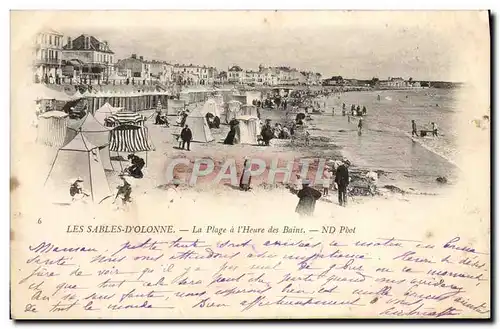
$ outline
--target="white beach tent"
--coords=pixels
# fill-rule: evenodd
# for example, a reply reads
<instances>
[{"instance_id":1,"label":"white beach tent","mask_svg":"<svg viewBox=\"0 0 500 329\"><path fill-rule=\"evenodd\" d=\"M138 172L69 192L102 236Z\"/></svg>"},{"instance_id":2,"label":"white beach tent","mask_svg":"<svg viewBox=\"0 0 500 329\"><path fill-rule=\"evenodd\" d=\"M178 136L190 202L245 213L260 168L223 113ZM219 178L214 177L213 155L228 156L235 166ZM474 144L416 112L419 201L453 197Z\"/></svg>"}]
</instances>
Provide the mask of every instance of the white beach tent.
<instances>
[{"instance_id":1,"label":"white beach tent","mask_svg":"<svg viewBox=\"0 0 500 329\"><path fill-rule=\"evenodd\" d=\"M76 135L74 139L64 146L59 149L50 170L45 183L46 195L48 195L56 201L70 200L71 197L69 193L70 185L79 177L83 179L84 190L89 191L91 201L98 203L110 196L111 194L103 166L100 157L99 148L91 144L81 132Z\"/></svg>"},{"instance_id":2,"label":"white beach tent","mask_svg":"<svg viewBox=\"0 0 500 329\"><path fill-rule=\"evenodd\" d=\"M226 116L226 123L227 123L233 119L234 119L240 114L241 106L242 106L241 102L234 100L232 100L227 103L227 108L225 112Z\"/></svg>"},{"instance_id":3,"label":"white beach tent","mask_svg":"<svg viewBox=\"0 0 500 329\"><path fill-rule=\"evenodd\" d=\"M77 90L71 97L76 100L77 99L79 99L83 97L79 90Z\"/></svg>"},{"instance_id":4,"label":"white beach tent","mask_svg":"<svg viewBox=\"0 0 500 329\"><path fill-rule=\"evenodd\" d=\"M96 120L96 119L91 113L87 113L85 117L80 120L68 125L66 136L66 143L70 142L80 132L95 146L99 148L101 161L105 170L114 170L111 162L110 155L109 145L110 131L111 129L104 126Z\"/></svg>"},{"instance_id":5,"label":"white beach tent","mask_svg":"<svg viewBox=\"0 0 500 329\"><path fill-rule=\"evenodd\" d=\"M253 116L258 117L258 111L256 106L252 105L242 105L240 112L239 110L239 115L244 116Z\"/></svg>"},{"instance_id":6,"label":"white beach tent","mask_svg":"<svg viewBox=\"0 0 500 329\"><path fill-rule=\"evenodd\" d=\"M48 87L42 84L36 84L31 87L30 88L29 92L35 95L36 99L38 100L42 100L44 99L49 100L54 99L58 101L70 101L74 99L73 96L71 96L62 91L55 90Z\"/></svg>"},{"instance_id":7,"label":"white beach tent","mask_svg":"<svg viewBox=\"0 0 500 329\"><path fill-rule=\"evenodd\" d=\"M258 101L262 99L262 93L259 91L246 91L245 96L246 94L246 100L248 105L252 105L252 103L254 100Z\"/></svg>"},{"instance_id":8,"label":"white beach tent","mask_svg":"<svg viewBox=\"0 0 500 329\"><path fill-rule=\"evenodd\" d=\"M82 97L94 97L94 95L87 90L82 94Z\"/></svg>"},{"instance_id":9,"label":"white beach tent","mask_svg":"<svg viewBox=\"0 0 500 329\"><path fill-rule=\"evenodd\" d=\"M186 107L186 102L183 100L168 99L167 102L167 109L166 111L167 115L177 115L179 110L184 110Z\"/></svg>"},{"instance_id":10,"label":"white beach tent","mask_svg":"<svg viewBox=\"0 0 500 329\"><path fill-rule=\"evenodd\" d=\"M50 146L59 147L63 145L65 141L66 135L66 130L69 118L67 113L60 111L49 111L44 113L38 117L37 136L36 140L38 144L44 144Z\"/></svg>"},{"instance_id":11,"label":"white beach tent","mask_svg":"<svg viewBox=\"0 0 500 329\"><path fill-rule=\"evenodd\" d=\"M215 116L220 117L221 112L217 103L215 99L211 98L204 103L202 108L201 111L202 114L205 115L208 113L212 113Z\"/></svg>"},{"instance_id":12,"label":"white beach tent","mask_svg":"<svg viewBox=\"0 0 500 329\"><path fill-rule=\"evenodd\" d=\"M253 145L258 144L257 136L260 134L259 129L259 119L255 116L244 115L246 116L240 116L236 118L239 122L239 140L241 144L251 144Z\"/></svg>"},{"instance_id":13,"label":"white beach tent","mask_svg":"<svg viewBox=\"0 0 500 329\"><path fill-rule=\"evenodd\" d=\"M116 108L112 106L107 102L95 112L95 118L99 123L104 124L106 118L122 110L122 108Z\"/></svg>"},{"instance_id":14,"label":"white beach tent","mask_svg":"<svg viewBox=\"0 0 500 329\"><path fill-rule=\"evenodd\" d=\"M192 140L196 142L209 142L214 140L204 114L201 113L201 108L197 108L190 113L186 120L185 124L188 125L192 132L193 138Z\"/></svg>"}]
</instances>

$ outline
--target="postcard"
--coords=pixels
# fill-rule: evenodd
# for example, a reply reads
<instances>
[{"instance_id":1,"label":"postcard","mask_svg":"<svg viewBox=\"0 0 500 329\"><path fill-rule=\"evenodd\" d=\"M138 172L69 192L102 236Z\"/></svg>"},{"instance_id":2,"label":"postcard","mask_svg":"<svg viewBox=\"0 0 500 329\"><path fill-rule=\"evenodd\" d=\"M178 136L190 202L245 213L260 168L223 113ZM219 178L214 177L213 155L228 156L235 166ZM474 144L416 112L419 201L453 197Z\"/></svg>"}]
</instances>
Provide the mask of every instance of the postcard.
<instances>
[{"instance_id":1,"label":"postcard","mask_svg":"<svg viewBox=\"0 0 500 329\"><path fill-rule=\"evenodd\" d=\"M17 319L487 319L491 317L490 124L490 17L488 11L11 11L11 260L10 264L11 318Z\"/></svg>"}]
</instances>

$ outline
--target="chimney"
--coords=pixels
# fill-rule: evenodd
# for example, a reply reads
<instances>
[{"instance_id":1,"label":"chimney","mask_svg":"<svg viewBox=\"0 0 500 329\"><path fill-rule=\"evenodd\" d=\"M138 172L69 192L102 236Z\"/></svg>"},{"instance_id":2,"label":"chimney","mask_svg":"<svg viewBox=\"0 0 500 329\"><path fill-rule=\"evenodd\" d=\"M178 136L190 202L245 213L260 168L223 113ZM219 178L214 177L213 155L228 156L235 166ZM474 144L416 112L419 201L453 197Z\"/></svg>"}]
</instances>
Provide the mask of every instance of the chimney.
<instances>
[{"instance_id":1,"label":"chimney","mask_svg":"<svg viewBox=\"0 0 500 329\"><path fill-rule=\"evenodd\" d=\"M72 46L72 39L73 38L69 37L67 39L67 45L69 49L70 49L74 48Z\"/></svg>"},{"instance_id":2,"label":"chimney","mask_svg":"<svg viewBox=\"0 0 500 329\"><path fill-rule=\"evenodd\" d=\"M143 61L143 56L140 56L140 60Z\"/></svg>"},{"instance_id":3,"label":"chimney","mask_svg":"<svg viewBox=\"0 0 500 329\"><path fill-rule=\"evenodd\" d=\"M132 54L131 57L131 58L136 59L137 57L137 55L136 54Z\"/></svg>"},{"instance_id":4,"label":"chimney","mask_svg":"<svg viewBox=\"0 0 500 329\"><path fill-rule=\"evenodd\" d=\"M90 38L88 37L86 37L86 41L87 45L86 49L90 49Z\"/></svg>"}]
</instances>

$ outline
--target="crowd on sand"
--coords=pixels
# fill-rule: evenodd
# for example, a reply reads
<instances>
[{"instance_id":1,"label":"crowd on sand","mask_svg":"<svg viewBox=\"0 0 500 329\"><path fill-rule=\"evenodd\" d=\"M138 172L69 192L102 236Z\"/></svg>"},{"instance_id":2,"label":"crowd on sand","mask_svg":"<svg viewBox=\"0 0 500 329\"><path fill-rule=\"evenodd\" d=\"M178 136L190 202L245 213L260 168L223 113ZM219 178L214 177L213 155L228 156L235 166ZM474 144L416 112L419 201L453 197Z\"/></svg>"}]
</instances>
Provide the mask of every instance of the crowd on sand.
<instances>
[{"instance_id":1,"label":"crowd on sand","mask_svg":"<svg viewBox=\"0 0 500 329\"><path fill-rule=\"evenodd\" d=\"M300 135L308 145L310 135L306 128L306 121L311 119L310 112L319 111L324 111L326 104L323 97L329 95L323 91L315 91L300 90L291 92L285 96L277 94L268 94L260 100L254 100L252 104L259 109L258 116L260 120L260 110L268 108L285 111L285 123L277 122L273 125L271 119L266 119L260 128L259 143L264 146L269 146L272 139L292 139ZM348 197L352 192L351 184L352 176L349 171L351 163L348 159L344 158L340 160L327 160L322 177L322 191L315 188L307 177L301 177L299 173L293 177L295 182L287 186L289 191L298 197L296 212L303 217L313 215L316 203L322 197L329 201L330 191L335 191L338 195L338 205L345 207L348 203ZM132 202L133 187L130 178L141 180L144 176L143 169L145 165L144 159L134 154L128 154L129 164L120 175L121 182L116 191L113 202L120 201L122 207ZM174 124L182 128L178 138L178 149L190 151L193 134L186 121L190 111L186 109L181 109L178 114ZM251 163L247 157L244 162L242 171L239 180L239 188L243 191L252 191ZM70 193L74 202L86 199L90 194L85 188L85 182L80 177L70 185ZM367 185L368 195L375 195L378 176L374 171L363 174L363 178ZM171 126L168 117L158 107L154 121L157 125ZM223 143L231 145L234 141L234 127L238 125L238 120L233 119L226 123L231 129ZM218 128L221 124L221 118L207 112L207 122L210 128ZM178 183L172 182L170 188L177 193L181 190ZM356 109L353 104L351 115L356 111L366 115L366 108ZM295 114L295 118L290 118L290 114ZM342 110L344 115L345 103Z\"/></svg>"}]
</instances>

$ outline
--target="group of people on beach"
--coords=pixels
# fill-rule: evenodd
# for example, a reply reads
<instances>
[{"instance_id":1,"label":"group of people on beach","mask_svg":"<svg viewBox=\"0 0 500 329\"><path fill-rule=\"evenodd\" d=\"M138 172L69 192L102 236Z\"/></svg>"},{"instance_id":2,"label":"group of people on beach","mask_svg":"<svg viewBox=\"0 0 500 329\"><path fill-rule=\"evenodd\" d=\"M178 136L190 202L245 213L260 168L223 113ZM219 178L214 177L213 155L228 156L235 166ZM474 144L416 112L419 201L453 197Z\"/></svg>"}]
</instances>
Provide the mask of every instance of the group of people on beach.
<instances>
[{"instance_id":1,"label":"group of people on beach","mask_svg":"<svg viewBox=\"0 0 500 329\"><path fill-rule=\"evenodd\" d=\"M310 216L314 214L316 202L319 199L323 196L328 196L328 192L330 188L331 179L334 174L335 176L334 182L338 192L338 201L339 205L345 207L347 204L347 189L350 182L349 171L348 169L351 164L345 157L340 164L334 165L331 169L327 167L323 175L323 193L310 186L310 181L307 179L302 180L302 187L296 191L299 201L296 208L296 212L301 216Z\"/></svg>"},{"instance_id":2,"label":"group of people on beach","mask_svg":"<svg viewBox=\"0 0 500 329\"><path fill-rule=\"evenodd\" d=\"M114 204L119 197L122 201L122 204L125 205L131 201L132 186L129 181L129 177L136 179L142 179L144 175L142 170L145 166L145 160L134 154L129 154L128 157L130 164L118 175L121 180L121 184L117 188L117 192L113 201ZM73 203L78 202L86 202L85 200L90 196L90 192L85 187L85 183L83 177L79 177L70 185L69 192L70 196Z\"/></svg>"},{"instance_id":3,"label":"group of people on beach","mask_svg":"<svg viewBox=\"0 0 500 329\"><path fill-rule=\"evenodd\" d=\"M421 130L421 134L420 137L425 137L429 131L431 133L433 137L437 137L438 135L438 127L436 123L435 122L431 122L431 130ZM411 121L412 127L412 137L417 136L415 137L419 137L417 129L417 125L414 119Z\"/></svg>"},{"instance_id":4,"label":"group of people on beach","mask_svg":"<svg viewBox=\"0 0 500 329\"><path fill-rule=\"evenodd\" d=\"M292 189L299 199L295 212L302 216L310 216L314 214L316 202L318 200L323 196L327 197L331 186L331 180L334 175L334 185L338 192L338 201L339 205L345 207L347 204L347 189L350 182L349 171L350 161L344 157L340 163L334 162L332 167L326 166L323 175L323 193L310 186L311 182L307 179L302 179L298 173L296 176L297 186ZM242 191L251 191L251 180L250 163L247 157L245 158L242 171L239 182L239 186Z\"/></svg>"}]
</instances>

